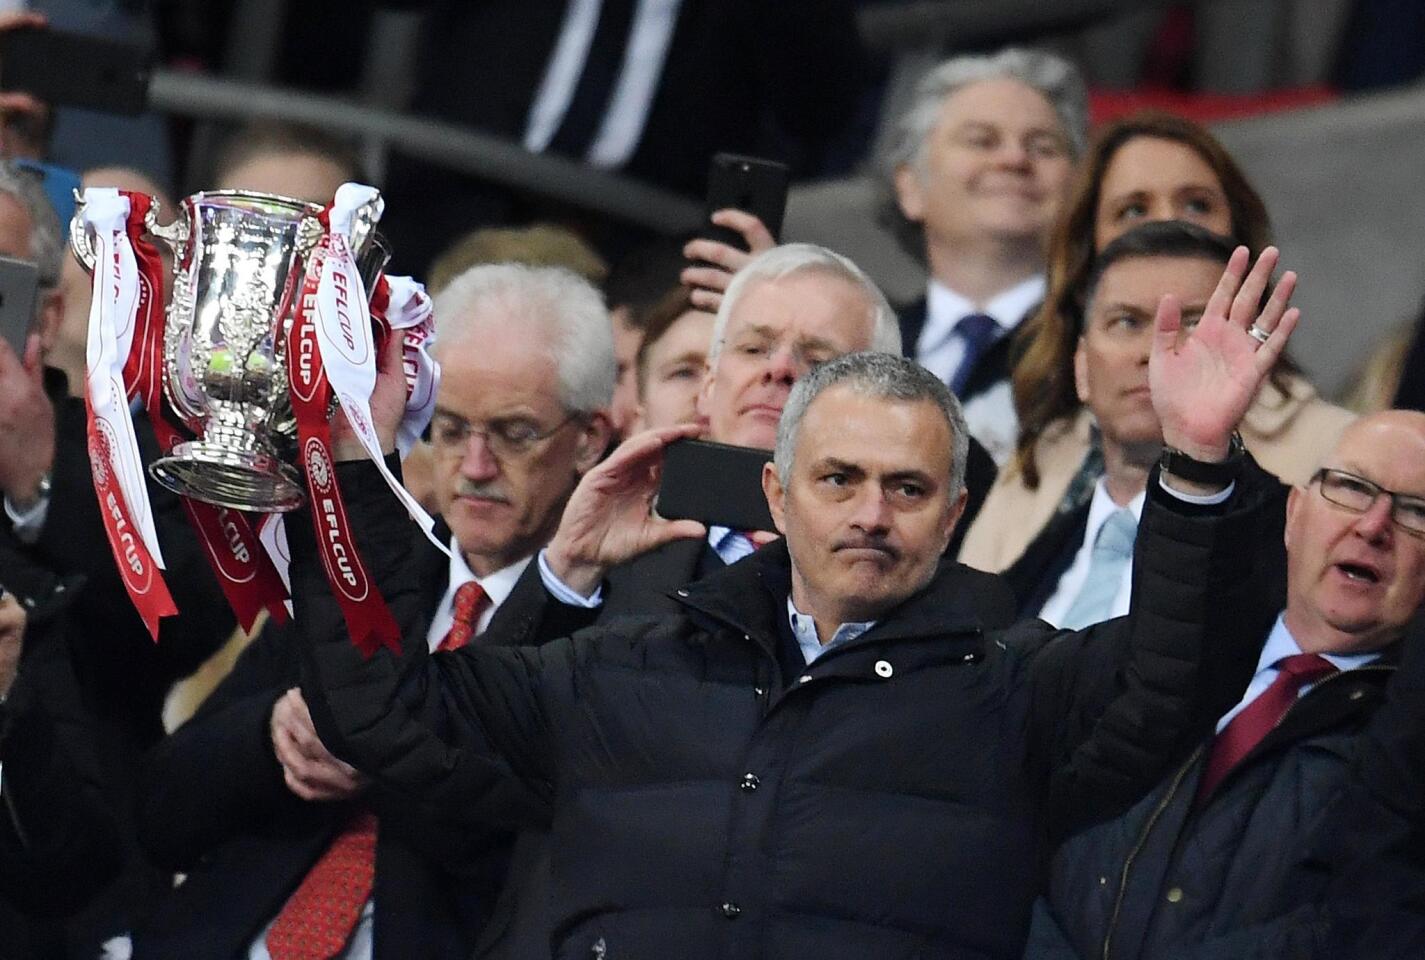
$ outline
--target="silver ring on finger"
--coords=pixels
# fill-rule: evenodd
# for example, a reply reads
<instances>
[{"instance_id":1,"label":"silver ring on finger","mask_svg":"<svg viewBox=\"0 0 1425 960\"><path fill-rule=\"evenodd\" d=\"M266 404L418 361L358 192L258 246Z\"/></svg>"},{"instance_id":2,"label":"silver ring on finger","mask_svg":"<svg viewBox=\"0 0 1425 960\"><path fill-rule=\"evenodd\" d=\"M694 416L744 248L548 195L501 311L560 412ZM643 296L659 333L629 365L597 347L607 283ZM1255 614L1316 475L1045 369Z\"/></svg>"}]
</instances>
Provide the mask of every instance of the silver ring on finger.
<instances>
[{"instance_id":1,"label":"silver ring on finger","mask_svg":"<svg viewBox=\"0 0 1425 960\"><path fill-rule=\"evenodd\" d=\"M1270 336L1270 331L1264 330L1254 322L1246 331L1260 344L1265 344Z\"/></svg>"}]
</instances>

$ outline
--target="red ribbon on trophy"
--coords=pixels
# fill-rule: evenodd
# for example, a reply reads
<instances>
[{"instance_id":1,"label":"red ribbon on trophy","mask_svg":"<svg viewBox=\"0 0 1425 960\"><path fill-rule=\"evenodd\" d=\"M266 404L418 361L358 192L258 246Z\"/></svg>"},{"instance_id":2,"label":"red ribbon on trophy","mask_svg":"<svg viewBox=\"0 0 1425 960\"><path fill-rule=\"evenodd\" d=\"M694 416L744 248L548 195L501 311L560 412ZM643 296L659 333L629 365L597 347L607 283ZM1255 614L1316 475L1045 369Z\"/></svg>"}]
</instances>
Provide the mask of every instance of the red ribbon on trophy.
<instances>
[{"instance_id":1,"label":"red ribbon on trophy","mask_svg":"<svg viewBox=\"0 0 1425 960\"><path fill-rule=\"evenodd\" d=\"M337 484L328 418L334 397L366 451L411 516L434 542L433 521L386 467L372 421L370 404L379 350L390 336L402 336L408 395L396 442L403 456L430 419L440 369L426 350L434 336L430 301L420 284L403 277L379 277L372 292L373 312L350 245L358 211L379 205L379 194L370 187L346 183L319 218L323 234L307 260L287 337L288 384L323 565L356 646L368 655L383 646L399 650L399 630L358 556ZM131 415L130 398L144 404L164 455L186 440L183 421L166 402L165 379L170 375L160 257L147 235L150 197L109 189L87 189L76 229L91 230L95 278L88 346L89 443L95 483L109 540L128 592L156 640L160 618L177 613L161 572L164 568ZM244 629L250 630L263 608L280 622L289 614L285 543L281 514L261 518L185 496L180 498L226 596Z\"/></svg>"},{"instance_id":2,"label":"red ribbon on trophy","mask_svg":"<svg viewBox=\"0 0 1425 960\"><path fill-rule=\"evenodd\" d=\"M127 402L130 397L143 402L161 449L165 454L185 439L166 408L162 388L165 314L162 293L162 262L156 247L144 236L151 198L140 193L89 191L84 217L95 229L100 265L107 268L103 284L96 283L91 313L90 343L100 342L99 364L90 359L91 387L85 398L91 404L90 449L96 484L110 542L127 590L156 641L161 617L177 613L161 572L162 562L155 540L134 542L130 511L152 517L138 453ZM243 629L250 631L264 608L280 623L287 619L287 591L246 514L183 497L181 501L226 598ZM121 364L123 412L116 401L103 404L104 414L94 416L94 373L113 374ZM120 469L139 473L138 483L118 488L112 481ZM106 339L113 339L113 353L103 353ZM128 422L127 430L113 426L120 419ZM99 391L112 397L118 390Z\"/></svg>"},{"instance_id":3,"label":"red ribbon on trophy","mask_svg":"<svg viewBox=\"0 0 1425 960\"><path fill-rule=\"evenodd\" d=\"M320 340L322 323L336 326L351 365L373 363L378 348L356 266L344 237L328 227L309 259L295 317L288 335L287 353L291 399L297 423L300 454L305 467L312 519L319 552L333 593L340 606L353 644L367 657L382 647L400 652L400 630L362 562L353 537L336 475L328 414L334 394Z\"/></svg>"}]
</instances>

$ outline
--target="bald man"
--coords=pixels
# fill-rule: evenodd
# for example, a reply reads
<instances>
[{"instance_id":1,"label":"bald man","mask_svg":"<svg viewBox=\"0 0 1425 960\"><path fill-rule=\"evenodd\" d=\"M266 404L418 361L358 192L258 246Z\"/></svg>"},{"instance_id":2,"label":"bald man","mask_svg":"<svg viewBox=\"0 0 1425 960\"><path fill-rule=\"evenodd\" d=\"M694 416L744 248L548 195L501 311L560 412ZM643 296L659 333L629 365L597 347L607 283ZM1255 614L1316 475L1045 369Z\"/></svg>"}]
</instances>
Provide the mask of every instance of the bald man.
<instances>
[{"instance_id":1,"label":"bald man","mask_svg":"<svg viewBox=\"0 0 1425 960\"><path fill-rule=\"evenodd\" d=\"M1406 630L1425 600L1425 413L1386 410L1351 425L1307 485L1290 490L1285 511L1286 596L1241 701L1223 712L1213 736L1194 747L1176 771L1128 812L1085 830L1063 845L1054 859L1049 897L1038 902L1027 957L1037 960L1110 956L1116 959L1307 956L1332 919L1321 906L1333 877L1315 852L1341 822L1337 800L1358 775L1356 759L1399 662Z\"/></svg>"}]
</instances>

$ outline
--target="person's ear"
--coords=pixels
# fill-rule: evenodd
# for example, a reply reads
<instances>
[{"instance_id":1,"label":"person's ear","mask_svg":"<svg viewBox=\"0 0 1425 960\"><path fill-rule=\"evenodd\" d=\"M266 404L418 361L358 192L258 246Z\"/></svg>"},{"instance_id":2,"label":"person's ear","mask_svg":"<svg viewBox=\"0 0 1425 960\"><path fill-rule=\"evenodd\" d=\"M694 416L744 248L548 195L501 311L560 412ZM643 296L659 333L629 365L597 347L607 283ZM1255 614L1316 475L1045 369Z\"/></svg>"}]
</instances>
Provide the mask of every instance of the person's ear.
<instances>
[{"instance_id":1,"label":"person's ear","mask_svg":"<svg viewBox=\"0 0 1425 960\"><path fill-rule=\"evenodd\" d=\"M912 222L920 222L924 220L926 205L925 191L918 173L909 164L903 164L895 170L893 181L897 203L902 214Z\"/></svg>"},{"instance_id":2,"label":"person's ear","mask_svg":"<svg viewBox=\"0 0 1425 960\"><path fill-rule=\"evenodd\" d=\"M64 296L61 290L57 288L47 290L42 288L39 292L39 301L36 319L36 332L40 335L42 355L48 355L57 341L64 316Z\"/></svg>"},{"instance_id":3,"label":"person's ear","mask_svg":"<svg viewBox=\"0 0 1425 960\"><path fill-rule=\"evenodd\" d=\"M587 415L579 431L576 448L574 466L576 474L581 476L601 461L613 436L612 422L606 410L597 410Z\"/></svg>"},{"instance_id":4,"label":"person's ear","mask_svg":"<svg viewBox=\"0 0 1425 960\"><path fill-rule=\"evenodd\" d=\"M764 465L762 475L762 486L776 530L785 537L786 529L784 520L785 504L785 491L774 463L769 462Z\"/></svg>"},{"instance_id":5,"label":"person's ear","mask_svg":"<svg viewBox=\"0 0 1425 960\"><path fill-rule=\"evenodd\" d=\"M1091 395L1088 374L1086 350L1084 338L1080 335L1076 345L1073 360L1074 377L1077 397L1081 403L1088 404Z\"/></svg>"},{"instance_id":6,"label":"person's ear","mask_svg":"<svg viewBox=\"0 0 1425 960\"><path fill-rule=\"evenodd\" d=\"M1286 508L1286 519L1283 536L1284 546L1289 551L1291 546L1292 532L1295 516L1301 508L1301 499L1304 494L1304 488L1292 486L1288 493Z\"/></svg>"}]
</instances>

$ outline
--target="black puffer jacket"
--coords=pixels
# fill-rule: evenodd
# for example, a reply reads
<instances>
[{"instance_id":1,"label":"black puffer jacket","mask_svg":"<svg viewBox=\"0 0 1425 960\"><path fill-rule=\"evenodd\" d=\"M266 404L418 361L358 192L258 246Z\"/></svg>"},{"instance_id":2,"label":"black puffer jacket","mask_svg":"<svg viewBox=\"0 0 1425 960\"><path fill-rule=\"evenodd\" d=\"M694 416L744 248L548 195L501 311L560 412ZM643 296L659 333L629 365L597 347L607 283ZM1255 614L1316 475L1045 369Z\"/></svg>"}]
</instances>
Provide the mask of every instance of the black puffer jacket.
<instances>
[{"instance_id":1,"label":"black puffer jacket","mask_svg":"<svg viewBox=\"0 0 1425 960\"><path fill-rule=\"evenodd\" d=\"M1377 663L1324 680L1293 706L1281 723L1227 777L1201 808L1194 804L1207 743L1127 814L1091 829L1066 842L1054 858L1049 899L1037 903L1027 956L1031 960L1233 960L1237 958L1323 957L1328 924L1322 908L1332 871L1313 852L1338 819L1334 808L1351 774L1366 724L1382 702L1385 684L1394 671L1393 651Z\"/></svg>"},{"instance_id":2,"label":"black puffer jacket","mask_svg":"<svg viewBox=\"0 0 1425 960\"><path fill-rule=\"evenodd\" d=\"M383 652L366 661L349 644L302 523L294 523L294 592L308 641L305 693L322 740L340 755L426 806L428 819L467 837L532 812L507 802L511 780L544 792L552 809L553 953L558 958L1018 958L1046 851L1057 832L1148 788L1186 738L1197 739L1233 693L1200 686L1256 652L1237 632L1262 485L1244 479L1227 515L1167 503L1155 480L1139 534L1134 615L1078 634L1056 633L1037 622L987 634L971 615L973 593L1003 589L997 579L953 564L859 639L828 651L802 673L783 677L777 661L789 581L787 550L776 544L683 592L684 617L617 621L535 649L477 646L429 658L412 642L404 663ZM397 616L417 637L421 612L403 554L409 542L381 482L363 465L343 465L343 481L361 549ZM435 701L445 706L438 732L413 719Z\"/></svg>"}]
</instances>

